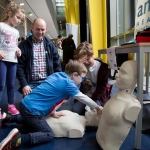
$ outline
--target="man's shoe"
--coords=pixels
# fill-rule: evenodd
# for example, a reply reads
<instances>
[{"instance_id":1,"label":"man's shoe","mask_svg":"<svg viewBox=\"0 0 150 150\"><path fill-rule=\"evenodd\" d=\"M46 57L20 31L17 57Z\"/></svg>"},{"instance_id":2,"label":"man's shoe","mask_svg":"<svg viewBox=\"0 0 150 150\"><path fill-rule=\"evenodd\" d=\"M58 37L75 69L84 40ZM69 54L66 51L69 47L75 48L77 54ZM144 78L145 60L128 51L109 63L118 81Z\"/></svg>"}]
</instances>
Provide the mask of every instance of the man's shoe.
<instances>
[{"instance_id":1,"label":"man's shoe","mask_svg":"<svg viewBox=\"0 0 150 150\"><path fill-rule=\"evenodd\" d=\"M17 141L21 136L21 134L20 134L18 129L17 128L13 128L15 129L12 129L5 139L1 141L0 146L0 150L11 150L15 148L19 145L17 142Z\"/></svg>"},{"instance_id":2,"label":"man's shoe","mask_svg":"<svg viewBox=\"0 0 150 150\"><path fill-rule=\"evenodd\" d=\"M16 105L11 104L13 105L8 105L8 113L11 113L13 115L18 115L19 113L19 112L15 106Z\"/></svg>"}]
</instances>

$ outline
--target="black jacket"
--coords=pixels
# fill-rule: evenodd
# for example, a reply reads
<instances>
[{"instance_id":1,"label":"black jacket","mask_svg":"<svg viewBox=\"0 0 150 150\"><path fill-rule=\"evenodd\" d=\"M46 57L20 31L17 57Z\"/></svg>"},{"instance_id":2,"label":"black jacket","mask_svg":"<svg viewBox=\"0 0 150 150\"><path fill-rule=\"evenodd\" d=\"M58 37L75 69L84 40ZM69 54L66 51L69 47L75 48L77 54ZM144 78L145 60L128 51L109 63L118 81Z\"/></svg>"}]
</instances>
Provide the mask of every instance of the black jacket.
<instances>
[{"instance_id":1,"label":"black jacket","mask_svg":"<svg viewBox=\"0 0 150 150\"><path fill-rule=\"evenodd\" d=\"M19 90L21 92L23 87L27 85L31 81L31 77L33 64L33 51L32 36L29 36L26 40L22 41L19 45L19 49L20 48L22 53L21 57L18 58L17 73L17 77L19 81L21 86ZM44 46L46 53L47 71L48 76L54 73L55 72L60 72L61 70L61 66L59 57L58 52L55 46L48 38L45 37L43 38L44 42Z\"/></svg>"}]
</instances>

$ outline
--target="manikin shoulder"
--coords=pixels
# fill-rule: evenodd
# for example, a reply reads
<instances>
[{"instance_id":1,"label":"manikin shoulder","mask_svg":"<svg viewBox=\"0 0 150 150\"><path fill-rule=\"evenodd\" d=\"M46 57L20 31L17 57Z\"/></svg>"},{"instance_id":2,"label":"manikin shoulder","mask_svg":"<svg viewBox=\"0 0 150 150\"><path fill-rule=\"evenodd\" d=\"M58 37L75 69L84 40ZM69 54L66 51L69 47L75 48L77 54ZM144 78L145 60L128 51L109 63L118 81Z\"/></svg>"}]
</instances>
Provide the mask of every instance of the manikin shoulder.
<instances>
[{"instance_id":1,"label":"manikin shoulder","mask_svg":"<svg viewBox=\"0 0 150 150\"><path fill-rule=\"evenodd\" d=\"M110 105L114 105L114 102L117 106L118 107L119 107L123 109L122 111L124 112L123 115L124 113L123 117L124 116L126 120L133 122L135 121L141 109L141 105L139 101L135 97L131 95L120 91L121 92L117 92L110 100L112 99L112 104Z\"/></svg>"},{"instance_id":2,"label":"manikin shoulder","mask_svg":"<svg viewBox=\"0 0 150 150\"><path fill-rule=\"evenodd\" d=\"M139 101L138 100L133 98L131 101L133 102L131 104L130 102L125 111L125 119L129 121L134 122L136 119L141 109L141 105Z\"/></svg>"}]
</instances>

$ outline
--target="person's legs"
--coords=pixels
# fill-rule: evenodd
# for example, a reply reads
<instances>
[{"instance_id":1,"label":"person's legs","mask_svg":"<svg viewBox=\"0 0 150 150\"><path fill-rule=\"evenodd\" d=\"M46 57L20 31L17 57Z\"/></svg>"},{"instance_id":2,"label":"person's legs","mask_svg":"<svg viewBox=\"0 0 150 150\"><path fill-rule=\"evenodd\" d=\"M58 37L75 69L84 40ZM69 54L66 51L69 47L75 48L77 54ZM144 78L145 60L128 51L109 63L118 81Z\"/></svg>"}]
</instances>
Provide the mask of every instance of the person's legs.
<instances>
[{"instance_id":1,"label":"person's legs","mask_svg":"<svg viewBox=\"0 0 150 150\"><path fill-rule=\"evenodd\" d=\"M32 145L44 143L49 142L53 139L54 135L53 132L50 127L47 123L43 117L44 116L36 115L31 114L21 103L20 108L20 112L22 116L23 117L25 122L29 124L29 126L31 126L33 130L33 132L28 134L21 134L18 129L15 128L12 130L11 131L4 140L1 141L0 145L0 149L5 149L10 148L8 149L13 149L19 145L19 144L28 145Z\"/></svg>"},{"instance_id":2,"label":"person's legs","mask_svg":"<svg viewBox=\"0 0 150 150\"><path fill-rule=\"evenodd\" d=\"M71 111L79 114L79 115L83 115L84 117L85 113L85 106L87 106L79 101L77 101L73 106L71 110Z\"/></svg>"},{"instance_id":3,"label":"person's legs","mask_svg":"<svg viewBox=\"0 0 150 150\"><path fill-rule=\"evenodd\" d=\"M10 105L14 103L14 90L15 82L16 74L16 70L17 66L16 63L8 62L7 63L7 73L6 77L7 85L7 92L8 100L8 104L10 104Z\"/></svg>"},{"instance_id":4,"label":"person's legs","mask_svg":"<svg viewBox=\"0 0 150 150\"><path fill-rule=\"evenodd\" d=\"M49 142L53 139L54 135L52 130L48 124L47 123L43 116L39 115L35 115L30 113L23 105L22 103L20 106L20 111L21 115L26 122L33 130L33 132L28 134L22 134L21 137L22 144L34 145L37 144Z\"/></svg>"},{"instance_id":5,"label":"person's legs","mask_svg":"<svg viewBox=\"0 0 150 150\"><path fill-rule=\"evenodd\" d=\"M9 62L5 63L7 64L7 73L6 77L7 83L7 88L8 104L8 112L12 114L12 115L16 115L20 113L19 112L14 105L14 90L15 86L16 72L17 64L15 63Z\"/></svg>"},{"instance_id":6,"label":"person's legs","mask_svg":"<svg viewBox=\"0 0 150 150\"><path fill-rule=\"evenodd\" d=\"M6 78L7 66L6 66L4 61L0 61L0 101L1 99L3 90L4 90Z\"/></svg>"},{"instance_id":7,"label":"person's legs","mask_svg":"<svg viewBox=\"0 0 150 150\"><path fill-rule=\"evenodd\" d=\"M17 128L13 128L15 129L12 129L5 139L1 141L0 145L0 149L13 149L15 148L20 144L21 140L21 135L18 129ZM7 114L4 112L0 121L1 121L0 124L4 125L6 123L14 123L14 122L19 124L21 123L25 123L23 119L20 114L16 115Z\"/></svg>"}]
</instances>

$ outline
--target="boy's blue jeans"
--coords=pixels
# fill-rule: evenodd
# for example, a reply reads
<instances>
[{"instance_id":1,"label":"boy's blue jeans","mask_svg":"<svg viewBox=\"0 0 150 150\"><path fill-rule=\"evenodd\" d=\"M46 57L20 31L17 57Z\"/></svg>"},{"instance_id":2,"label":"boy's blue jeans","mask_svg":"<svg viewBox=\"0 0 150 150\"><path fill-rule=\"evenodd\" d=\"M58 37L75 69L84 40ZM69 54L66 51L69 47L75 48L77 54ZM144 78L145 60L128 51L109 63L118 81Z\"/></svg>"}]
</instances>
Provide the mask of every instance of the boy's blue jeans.
<instances>
[{"instance_id":1,"label":"boy's blue jeans","mask_svg":"<svg viewBox=\"0 0 150 150\"><path fill-rule=\"evenodd\" d=\"M52 130L42 115L35 115L29 112L21 102L20 107L20 114L22 115L17 115L17 117L11 116L17 119L12 119L11 123L12 122L15 122L19 124L21 123L25 123L31 127L33 129L32 133L26 134L22 134L21 137L22 144L27 145L33 145L43 143L49 142L53 139L54 135Z\"/></svg>"}]
</instances>

